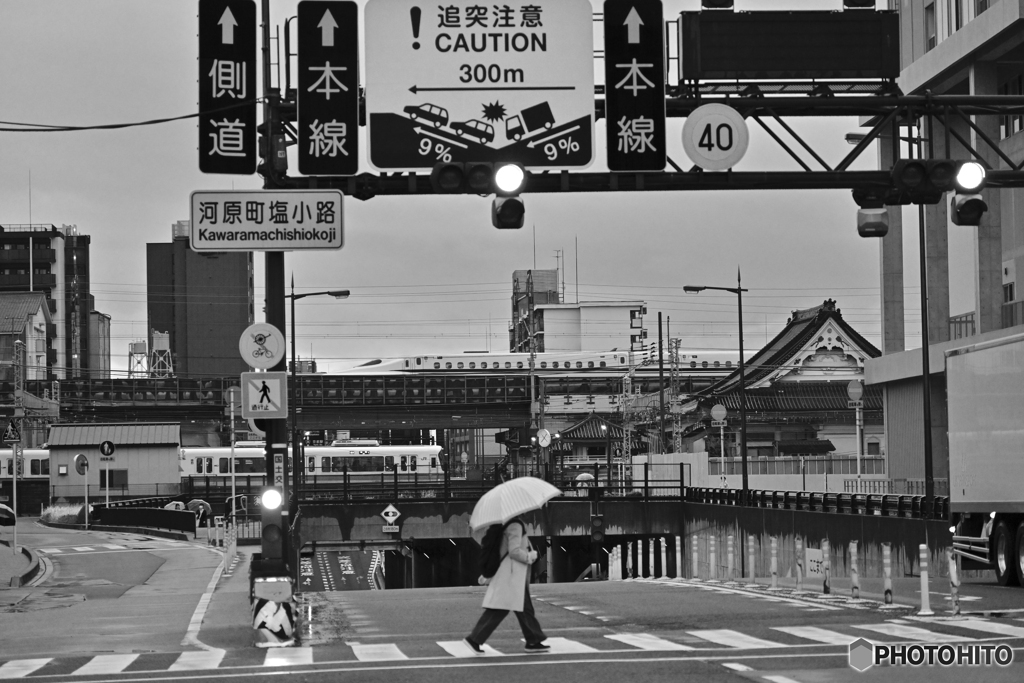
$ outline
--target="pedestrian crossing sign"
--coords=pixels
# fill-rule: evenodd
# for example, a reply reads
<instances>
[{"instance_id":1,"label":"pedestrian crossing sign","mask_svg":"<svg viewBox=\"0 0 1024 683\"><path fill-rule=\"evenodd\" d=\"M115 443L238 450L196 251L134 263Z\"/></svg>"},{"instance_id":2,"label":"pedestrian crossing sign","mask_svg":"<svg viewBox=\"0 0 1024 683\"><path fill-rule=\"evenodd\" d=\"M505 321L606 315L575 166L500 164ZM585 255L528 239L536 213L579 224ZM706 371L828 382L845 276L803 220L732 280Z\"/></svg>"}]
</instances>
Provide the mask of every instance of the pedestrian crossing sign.
<instances>
[{"instance_id":1,"label":"pedestrian crossing sign","mask_svg":"<svg viewBox=\"0 0 1024 683\"><path fill-rule=\"evenodd\" d=\"M21 439L20 431L15 421L11 419L3 435L3 442L6 444L11 444L20 443Z\"/></svg>"},{"instance_id":2,"label":"pedestrian crossing sign","mask_svg":"<svg viewBox=\"0 0 1024 683\"><path fill-rule=\"evenodd\" d=\"M242 396L242 418L286 419L288 415L287 372L251 372L241 374Z\"/></svg>"}]
</instances>

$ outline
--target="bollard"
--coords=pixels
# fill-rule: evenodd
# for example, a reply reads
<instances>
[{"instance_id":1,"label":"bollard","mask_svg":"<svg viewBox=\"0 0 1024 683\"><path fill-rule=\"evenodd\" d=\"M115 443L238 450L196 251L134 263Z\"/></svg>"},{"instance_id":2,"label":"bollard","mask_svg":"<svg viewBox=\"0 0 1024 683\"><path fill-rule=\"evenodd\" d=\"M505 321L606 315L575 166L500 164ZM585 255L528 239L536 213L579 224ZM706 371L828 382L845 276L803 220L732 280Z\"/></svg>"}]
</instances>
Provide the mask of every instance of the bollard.
<instances>
[{"instance_id":1,"label":"bollard","mask_svg":"<svg viewBox=\"0 0 1024 683\"><path fill-rule=\"evenodd\" d=\"M827 595L831 593L830 580L830 549L828 539L822 539L821 545L822 551L822 571L824 576L823 583L823 593Z\"/></svg>"},{"instance_id":2,"label":"bollard","mask_svg":"<svg viewBox=\"0 0 1024 683\"><path fill-rule=\"evenodd\" d=\"M921 609L918 614L920 616L927 616L935 614L930 608L930 601L928 577L928 548L926 544L919 544L919 551L920 574L921 584Z\"/></svg>"},{"instance_id":3,"label":"bollard","mask_svg":"<svg viewBox=\"0 0 1024 683\"><path fill-rule=\"evenodd\" d=\"M676 567L675 578L678 579L682 579L683 577L684 562L683 555L682 536L675 536Z\"/></svg>"},{"instance_id":4,"label":"bollard","mask_svg":"<svg viewBox=\"0 0 1024 683\"><path fill-rule=\"evenodd\" d=\"M626 544L626 579L632 580L631 579L635 578L635 573L633 563L633 541Z\"/></svg>"},{"instance_id":5,"label":"bollard","mask_svg":"<svg viewBox=\"0 0 1024 683\"><path fill-rule=\"evenodd\" d=\"M620 552L618 546L614 546L611 551L609 558L608 581L617 580L621 580L621 576L618 563L619 553Z\"/></svg>"},{"instance_id":6,"label":"bollard","mask_svg":"<svg viewBox=\"0 0 1024 683\"><path fill-rule=\"evenodd\" d=\"M659 579L668 579L668 571L667 538L662 536L660 540L661 548L661 571Z\"/></svg>"},{"instance_id":7,"label":"bollard","mask_svg":"<svg viewBox=\"0 0 1024 683\"><path fill-rule=\"evenodd\" d=\"M947 556L948 562L951 593L951 604L953 615L960 615L960 605L959 590L960 582L958 574L957 562L957 558L952 550L947 550Z\"/></svg>"},{"instance_id":8,"label":"bollard","mask_svg":"<svg viewBox=\"0 0 1024 683\"><path fill-rule=\"evenodd\" d=\"M727 581L732 581L734 576L734 536L730 533L727 537L727 573L725 577Z\"/></svg>"},{"instance_id":9,"label":"bollard","mask_svg":"<svg viewBox=\"0 0 1024 683\"><path fill-rule=\"evenodd\" d=\"M691 545L692 579L699 579L699 542L697 534L693 534L691 540Z\"/></svg>"},{"instance_id":10,"label":"bollard","mask_svg":"<svg viewBox=\"0 0 1024 683\"><path fill-rule=\"evenodd\" d=\"M648 545L648 559L650 575L649 575L652 580L658 578L656 567L656 548L657 538L650 538Z\"/></svg>"},{"instance_id":11,"label":"bollard","mask_svg":"<svg viewBox=\"0 0 1024 683\"><path fill-rule=\"evenodd\" d=\"M716 553L716 539L712 534L709 538L709 580L717 580Z\"/></svg>"},{"instance_id":12,"label":"bollard","mask_svg":"<svg viewBox=\"0 0 1024 683\"><path fill-rule=\"evenodd\" d=\"M755 583L756 545L756 541L753 535L748 537L748 554L749 580L751 583Z\"/></svg>"},{"instance_id":13,"label":"bollard","mask_svg":"<svg viewBox=\"0 0 1024 683\"><path fill-rule=\"evenodd\" d=\"M795 539L796 551L796 567L795 565L796 592L802 592L803 564L804 557L803 550L803 543L802 538L798 537Z\"/></svg>"},{"instance_id":14,"label":"bollard","mask_svg":"<svg viewBox=\"0 0 1024 683\"><path fill-rule=\"evenodd\" d=\"M849 548L850 550L851 566L850 570L852 599L859 600L859 594L860 588L859 584L858 563L858 541L855 540L850 542Z\"/></svg>"},{"instance_id":15,"label":"bollard","mask_svg":"<svg viewBox=\"0 0 1024 683\"><path fill-rule=\"evenodd\" d=\"M771 563L770 567L771 571L771 581L770 590L778 590L778 541L777 537L773 536L771 538Z\"/></svg>"},{"instance_id":16,"label":"bollard","mask_svg":"<svg viewBox=\"0 0 1024 683\"><path fill-rule=\"evenodd\" d=\"M893 597L891 573L891 544L887 543L882 543L883 563L884 585L884 606L892 606L893 602Z\"/></svg>"}]
</instances>

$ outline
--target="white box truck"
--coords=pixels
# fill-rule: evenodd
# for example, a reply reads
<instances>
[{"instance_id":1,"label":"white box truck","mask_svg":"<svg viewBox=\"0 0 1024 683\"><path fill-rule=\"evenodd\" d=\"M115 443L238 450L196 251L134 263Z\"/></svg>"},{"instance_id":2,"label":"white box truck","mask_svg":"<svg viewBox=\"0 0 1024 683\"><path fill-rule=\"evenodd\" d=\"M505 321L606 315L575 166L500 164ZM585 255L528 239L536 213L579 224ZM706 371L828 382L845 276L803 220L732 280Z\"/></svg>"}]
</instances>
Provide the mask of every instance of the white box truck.
<instances>
[{"instance_id":1,"label":"white box truck","mask_svg":"<svg viewBox=\"0 0 1024 683\"><path fill-rule=\"evenodd\" d=\"M945 361L947 387L950 503L954 532L954 549L963 559L963 568L994 568L1000 585L1024 585L1024 334L1016 334L947 351Z\"/></svg>"}]
</instances>

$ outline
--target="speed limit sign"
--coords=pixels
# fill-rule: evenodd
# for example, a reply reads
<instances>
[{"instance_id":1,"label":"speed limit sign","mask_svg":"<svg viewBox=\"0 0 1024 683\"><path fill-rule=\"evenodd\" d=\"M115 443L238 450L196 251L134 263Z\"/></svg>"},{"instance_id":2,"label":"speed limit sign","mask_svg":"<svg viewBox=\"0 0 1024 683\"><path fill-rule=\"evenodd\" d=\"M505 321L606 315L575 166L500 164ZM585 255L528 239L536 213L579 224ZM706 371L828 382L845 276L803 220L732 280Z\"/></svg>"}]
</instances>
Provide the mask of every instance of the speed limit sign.
<instances>
[{"instance_id":1,"label":"speed limit sign","mask_svg":"<svg viewBox=\"0 0 1024 683\"><path fill-rule=\"evenodd\" d=\"M688 156L696 165L705 170L714 171L726 170L736 165L745 154L749 140L748 129L742 116L733 108L720 104L706 104L695 109L687 118L683 126L682 139L684 149Z\"/></svg>"}]
</instances>

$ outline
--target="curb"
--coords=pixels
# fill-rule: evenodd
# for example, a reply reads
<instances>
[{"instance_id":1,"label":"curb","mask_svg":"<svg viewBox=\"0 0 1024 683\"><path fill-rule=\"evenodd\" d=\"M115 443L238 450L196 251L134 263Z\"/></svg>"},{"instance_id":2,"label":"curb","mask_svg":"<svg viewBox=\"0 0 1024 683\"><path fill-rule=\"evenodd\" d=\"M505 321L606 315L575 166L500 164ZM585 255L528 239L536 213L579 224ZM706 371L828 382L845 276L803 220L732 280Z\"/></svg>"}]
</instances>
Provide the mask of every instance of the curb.
<instances>
[{"instance_id":1,"label":"curb","mask_svg":"<svg viewBox=\"0 0 1024 683\"><path fill-rule=\"evenodd\" d=\"M30 563L28 569L19 576L11 577L11 582L10 587L14 588L23 586L34 578L40 572L40 563L38 555L30 548L19 544L21 553L26 556ZM0 541L0 544L10 548L10 542L6 541Z\"/></svg>"},{"instance_id":2,"label":"curb","mask_svg":"<svg viewBox=\"0 0 1024 683\"><path fill-rule=\"evenodd\" d=\"M141 527L115 526L95 524L88 527L89 530L110 531L125 533L134 533L145 535L156 536L173 540L189 541L195 539L189 539L187 534L183 532L171 531ZM76 530L87 530L84 524L73 524L46 522L40 519L39 523L44 526L54 528Z\"/></svg>"}]
</instances>

